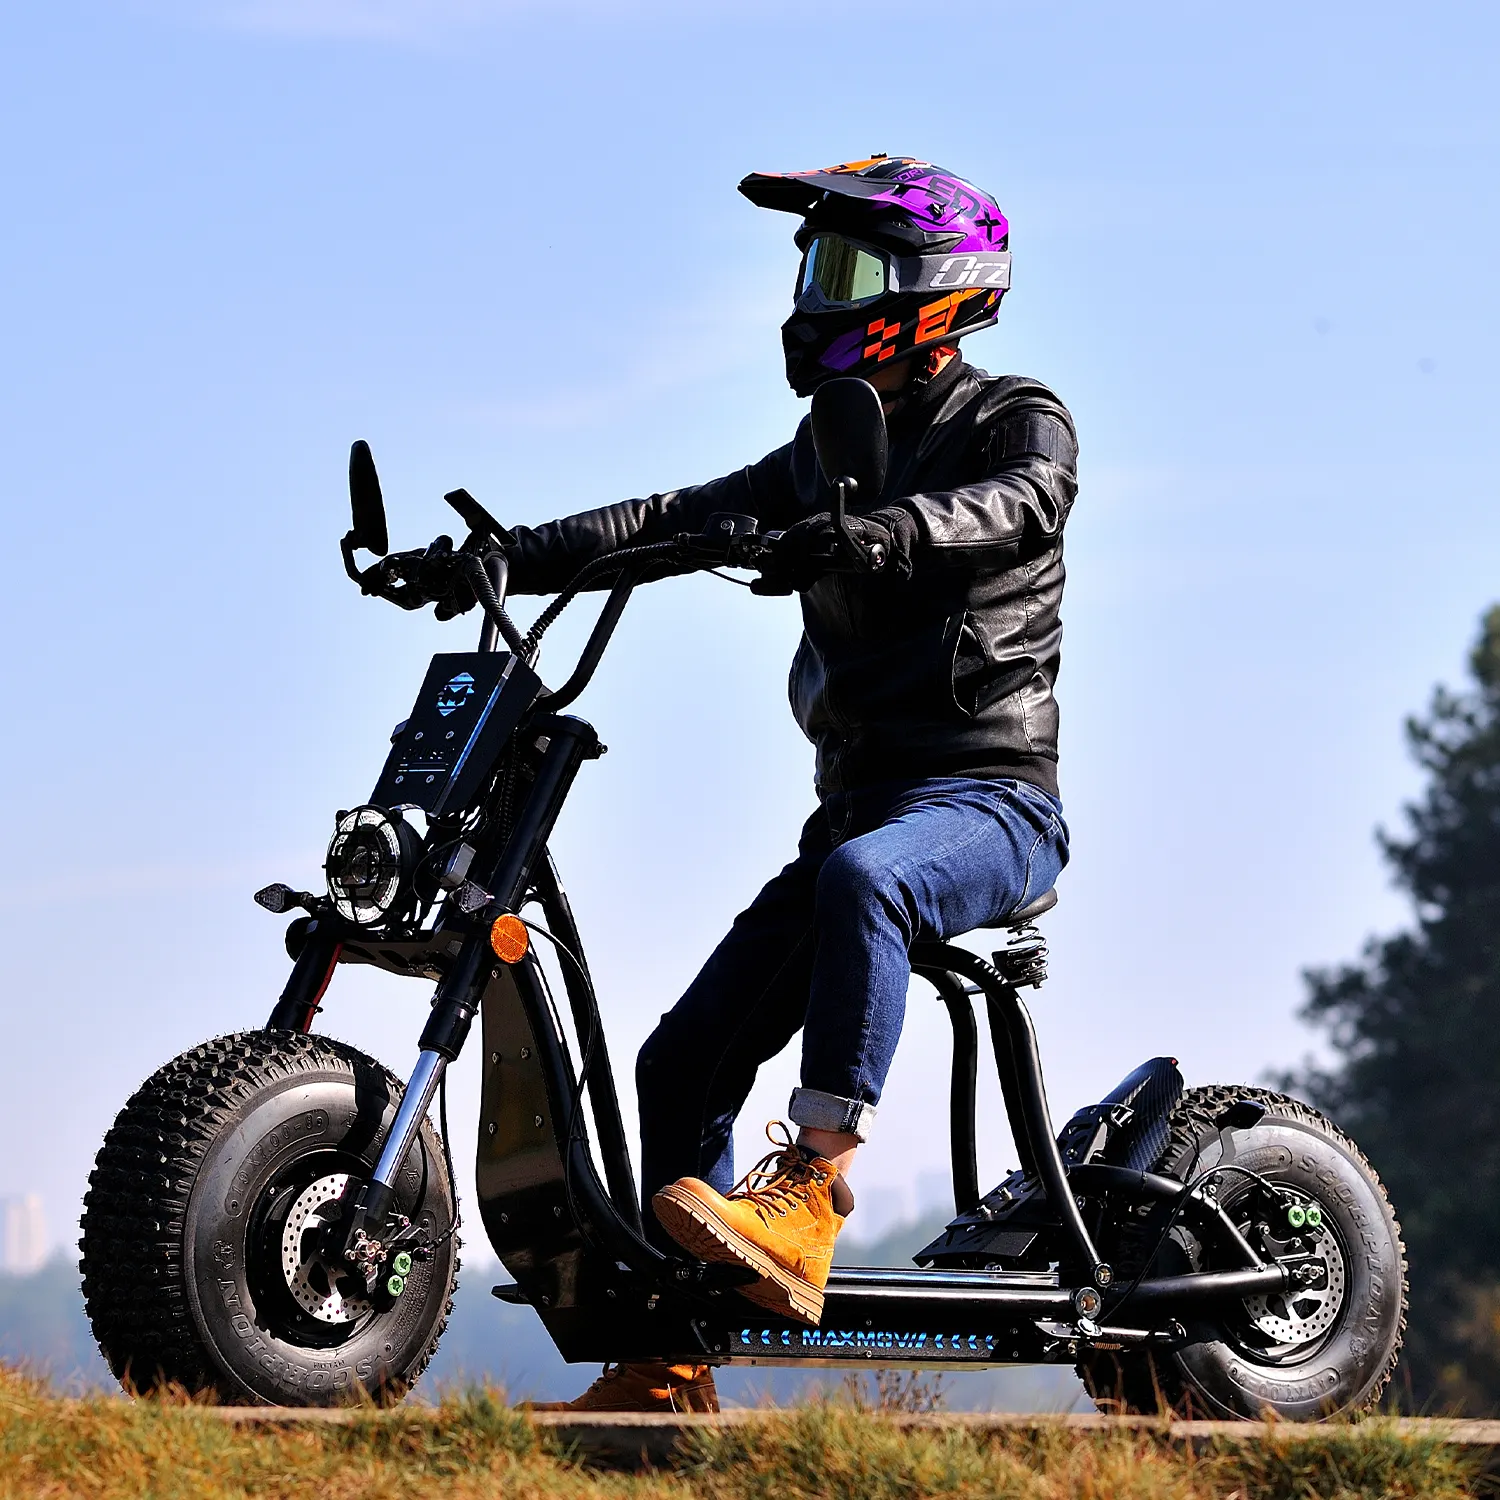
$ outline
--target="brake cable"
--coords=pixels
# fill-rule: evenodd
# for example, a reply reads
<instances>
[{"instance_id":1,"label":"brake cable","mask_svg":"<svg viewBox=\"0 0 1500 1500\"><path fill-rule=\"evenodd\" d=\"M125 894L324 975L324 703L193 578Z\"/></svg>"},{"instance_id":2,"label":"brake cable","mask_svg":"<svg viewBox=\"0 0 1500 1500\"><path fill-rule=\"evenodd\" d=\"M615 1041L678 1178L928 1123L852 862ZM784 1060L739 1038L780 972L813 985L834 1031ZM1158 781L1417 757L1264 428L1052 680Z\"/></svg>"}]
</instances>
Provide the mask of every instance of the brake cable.
<instances>
[{"instance_id":1,"label":"brake cable","mask_svg":"<svg viewBox=\"0 0 1500 1500\"><path fill-rule=\"evenodd\" d=\"M512 650L529 662L532 656L525 649L525 642L518 628L510 618L500 601L495 588L482 559L471 556L466 568L470 582L487 617L493 623Z\"/></svg>"},{"instance_id":2,"label":"brake cable","mask_svg":"<svg viewBox=\"0 0 1500 1500\"><path fill-rule=\"evenodd\" d=\"M585 1227L582 1217L578 1212L573 1184L573 1167L571 1147L577 1136L577 1123L582 1106L584 1091L596 1052L596 1043L600 1028L597 994L587 967L576 953L544 926L517 915L517 920L530 931L547 940L558 954L568 959L584 984L590 1004L588 1036L584 1041L579 1070L570 1101L563 1157L563 1185L570 1214L580 1233L596 1249L601 1249Z\"/></svg>"},{"instance_id":3,"label":"brake cable","mask_svg":"<svg viewBox=\"0 0 1500 1500\"><path fill-rule=\"evenodd\" d=\"M674 540L624 548L604 555L585 565L534 621L521 644L521 654L529 657L539 644L543 635L567 607L591 582L623 569L628 564L648 557L681 556L681 549Z\"/></svg>"},{"instance_id":4,"label":"brake cable","mask_svg":"<svg viewBox=\"0 0 1500 1500\"><path fill-rule=\"evenodd\" d=\"M456 1234L462 1222L459 1196L453 1159L451 1151L446 1101L447 1070L444 1069L439 1081L439 1108L442 1148L448 1177L452 1214L451 1223L447 1230L435 1240L426 1242L422 1247L429 1255L434 1254Z\"/></svg>"}]
</instances>

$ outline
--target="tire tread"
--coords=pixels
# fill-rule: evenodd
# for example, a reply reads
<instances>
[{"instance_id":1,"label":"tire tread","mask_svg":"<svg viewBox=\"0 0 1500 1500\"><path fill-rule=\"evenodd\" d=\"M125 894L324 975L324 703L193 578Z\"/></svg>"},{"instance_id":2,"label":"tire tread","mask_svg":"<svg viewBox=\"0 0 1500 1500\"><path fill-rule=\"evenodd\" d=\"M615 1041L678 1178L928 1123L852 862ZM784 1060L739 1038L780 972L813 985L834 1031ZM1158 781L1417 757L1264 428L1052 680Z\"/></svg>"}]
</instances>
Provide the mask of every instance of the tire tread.
<instances>
[{"instance_id":1,"label":"tire tread","mask_svg":"<svg viewBox=\"0 0 1500 1500\"><path fill-rule=\"evenodd\" d=\"M1216 1121L1228 1107L1245 1098L1264 1105L1268 1115L1300 1124L1329 1139L1355 1162L1390 1208L1380 1177L1356 1143L1322 1112L1300 1100L1259 1087L1232 1085L1207 1085L1185 1091L1171 1113L1169 1139L1153 1171L1185 1181L1204 1145L1216 1136ZM1144 1351L1130 1350L1080 1361L1076 1369L1096 1407L1103 1412L1155 1415L1171 1412L1191 1416L1192 1392L1171 1360L1158 1361ZM1357 1414L1377 1409L1393 1377L1405 1336L1407 1320L1407 1255L1399 1224L1391 1209L1391 1219L1401 1271L1402 1296L1396 1337L1384 1366L1357 1408ZM1133 1220L1121 1235L1118 1271L1130 1277L1138 1272L1141 1259L1150 1252L1155 1233Z\"/></svg>"},{"instance_id":2,"label":"tire tread","mask_svg":"<svg viewBox=\"0 0 1500 1500\"><path fill-rule=\"evenodd\" d=\"M184 1227L194 1183L211 1147L238 1110L269 1085L300 1074L353 1071L379 1065L353 1047L329 1037L289 1032L255 1031L222 1036L181 1053L145 1080L122 1108L99 1150L84 1201L79 1244L85 1309L104 1359L127 1390L143 1393L173 1387L218 1399L221 1376L193 1321L185 1285ZM442 1314L395 1395L403 1395L432 1359L453 1307L451 1288ZM399 1099L403 1084L382 1067Z\"/></svg>"}]
</instances>

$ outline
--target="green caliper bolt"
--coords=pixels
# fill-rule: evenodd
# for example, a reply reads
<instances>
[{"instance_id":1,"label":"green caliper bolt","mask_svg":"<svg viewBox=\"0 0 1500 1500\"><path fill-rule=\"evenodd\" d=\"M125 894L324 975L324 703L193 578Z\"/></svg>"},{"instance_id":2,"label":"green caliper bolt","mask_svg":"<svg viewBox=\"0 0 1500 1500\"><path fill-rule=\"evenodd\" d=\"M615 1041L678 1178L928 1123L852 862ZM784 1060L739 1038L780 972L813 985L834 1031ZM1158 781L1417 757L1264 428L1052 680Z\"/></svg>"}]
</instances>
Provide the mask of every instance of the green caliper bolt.
<instances>
[{"instance_id":1,"label":"green caliper bolt","mask_svg":"<svg viewBox=\"0 0 1500 1500\"><path fill-rule=\"evenodd\" d=\"M411 1255L407 1252L401 1251L395 1255L392 1261L392 1270L402 1277L409 1275L413 1264Z\"/></svg>"},{"instance_id":2,"label":"green caliper bolt","mask_svg":"<svg viewBox=\"0 0 1500 1500\"><path fill-rule=\"evenodd\" d=\"M1294 1229L1301 1229L1308 1221L1308 1211L1298 1204L1293 1204L1287 1210L1286 1216L1288 1225Z\"/></svg>"},{"instance_id":3,"label":"green caliper bolt","mask_svg":"<svg viewBox=\"0 0 1500 1500\"><path fill-rule=\"evenodd\" d=\"M405 1278L398 1274L393 1274L388 1277L386 1284L386 1291L393 1298L398 1297L402 1294L405 1284Z\"/></svg>"},{"instance_id":4,"label":"green caliper bolt","mask_svg":"<svg viewBox=\"0 0 1500 1500\"><path fill-rule=\"evenodd\" d=\"M1307 1206L1306 1213L1306 1226L1311 1229L1317 1229L1322 1226L1323 1218L1320 1208L1316 1204Z\"/></svg>"}]
</instances>

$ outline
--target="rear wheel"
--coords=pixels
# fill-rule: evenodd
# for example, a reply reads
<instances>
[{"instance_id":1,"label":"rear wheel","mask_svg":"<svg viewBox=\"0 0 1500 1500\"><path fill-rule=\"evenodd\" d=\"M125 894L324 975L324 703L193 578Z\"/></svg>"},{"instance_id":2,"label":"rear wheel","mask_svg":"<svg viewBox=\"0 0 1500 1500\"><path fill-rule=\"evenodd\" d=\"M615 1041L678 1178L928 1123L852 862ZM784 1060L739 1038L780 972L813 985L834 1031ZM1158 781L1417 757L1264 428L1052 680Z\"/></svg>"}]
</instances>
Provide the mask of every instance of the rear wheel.
<instances>
[{"instance_id":1,"label":"rear wheel","mask_svg":"<svg viewBox=\"0 0 1500 1500\"><path fill-rule=\"evenodd\" d=\"M1262 1254L1286 1262L1296 1278L1289 1293L1207 1308L1184 1328L1185 1338L1172 1350L1095 1351L1078 1368L1094 1402L1103 1410L1154 1413L1165 1408L1184 1415L1257 1418L1269 1411L1286 1420L1307 1420L1375 1408L1392 1375L1404 1335L1407 1294L1405 1255L1398 1225L1377 1175L1355 1145L1324 1116L1298 1101L1260 1089L1216 1086L1187 1091L1172 1112L1170 1140L1154 1170L1185 1181L1216 1168L1219 1203ZM1153 1263L1152 1275L1225 1268L1188 1228L1174 1226ZM1108 1253L1121 1272L1133 1276L1162 1239L1158 1215L1122 1228ZM1250 1128L1224 1129L1224 1112L1246 1098L1263 1106L1265 1115Z\"/></svg>"},{"instance_id":2,"label":"rear wheel","mask_svg":"<svg viewBox=\"0 0 1500 1500\"><path fill-rule=\"evenodd\" d=\"M429 1249L419 1250L398 1293L376 1301L321 1254L319 1230L329 1222L350 1179L368 1177L403 1091L400 1081L366 1055L331 1039L280 1032L251 1032L209 1042L176 1058L147 1080L121 1111L100 1150L85 1201L81 1242L85 1303L96 1337L115 1375L136 1391L173 1385L226 1402L304 1405L400 1399L430 1359L447 1320L457 1267L451 1191L439 1139L427 1121L397 1177L397 1209L421 1228Z\"/></svg>"}]
</instances>

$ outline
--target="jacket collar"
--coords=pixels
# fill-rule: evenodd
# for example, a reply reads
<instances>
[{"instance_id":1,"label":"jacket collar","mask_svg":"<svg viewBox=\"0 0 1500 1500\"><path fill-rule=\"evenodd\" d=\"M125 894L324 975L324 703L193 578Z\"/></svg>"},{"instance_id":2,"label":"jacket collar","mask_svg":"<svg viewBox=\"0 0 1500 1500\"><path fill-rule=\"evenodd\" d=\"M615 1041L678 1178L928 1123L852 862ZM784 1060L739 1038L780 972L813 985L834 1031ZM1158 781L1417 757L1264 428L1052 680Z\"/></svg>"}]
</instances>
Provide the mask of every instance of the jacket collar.
<instances>
[{"instance_id":1,"label":"jacket collar","mask_svg":"<svg viewBox=\"0 0 1500 1500\"><path fill-rule=\"evenodd\" d=\"M887 424L893 435L902 434L909 429L925 425L936 412L953 389L970 368L960 355L951 360L934 378L909 387L887 418Z\"/></svg>"}]
</instances>

